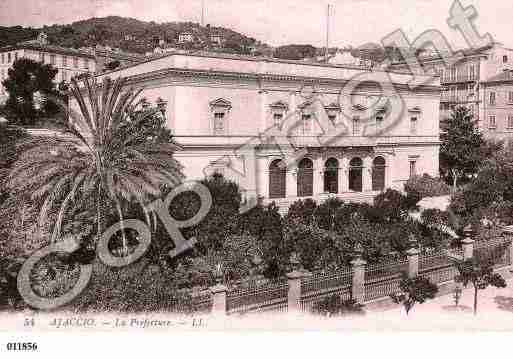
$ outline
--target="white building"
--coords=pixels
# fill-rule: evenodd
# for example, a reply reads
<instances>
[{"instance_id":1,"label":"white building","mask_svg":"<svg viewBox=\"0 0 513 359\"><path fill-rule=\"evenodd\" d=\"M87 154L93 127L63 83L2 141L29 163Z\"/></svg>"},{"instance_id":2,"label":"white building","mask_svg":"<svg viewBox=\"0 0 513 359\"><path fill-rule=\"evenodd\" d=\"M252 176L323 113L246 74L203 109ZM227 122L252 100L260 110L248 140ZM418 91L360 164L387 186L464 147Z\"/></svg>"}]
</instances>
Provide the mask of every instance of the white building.
<instances>
[{"instance_id":1,"label":"white building","mask_svg":"<svg viewBox=\"0 0 513 359\"><path fill-rule=\"evenodd\" d=\"M50 64L59 71L54 80L57 84L62 81L69 82L72 77L85 73L92 73L96 71L96 62L93 54L77 50L48 44L44 33L41 33L36 41L28 41L12 46L8 46L0 48L0 83L8 77L8 71L16 60L20 58L28 58L46 64ZM0 103L4 103L8 95L3 85L0 84Z\"/></svg>"},{"instance_id":2,"label":"white building","mask_svg":"<svg viewBox=\"0 0 513 359\"><path fill-rule=\"evenodd\" d=\"M440 87L438 82L420 86L413 91L406 85L410 77L403 74L374 72L354 66L341 66L228 55L177 52L172 54L98 76L98 80L105 76L113 78L128 77L130 86L144 87L143 96L153 103L160 97L167 104L166 119L183 151L176 153L176 157L185 167L185 175L191 179L198 179L217 171L238 182L248 195L261 197L266 202L275 201L283 207L299 198L323 199L331 195L348 200L369 201L378 193L388 187L400 189L410 176L425 173L438 177L439 131L439 105ZM381 106L373 106L382 95L380 85L397 93L394 101L391 95ZM352 89L350 79L357 75L365 75L374 82L368 81ZM294 149L305 151L295 162L290 160L297 154ZM286 168L280 166L283 161L290 162ZM392 83L385 82L389 74Z\"/></svg>"}]
</instances>

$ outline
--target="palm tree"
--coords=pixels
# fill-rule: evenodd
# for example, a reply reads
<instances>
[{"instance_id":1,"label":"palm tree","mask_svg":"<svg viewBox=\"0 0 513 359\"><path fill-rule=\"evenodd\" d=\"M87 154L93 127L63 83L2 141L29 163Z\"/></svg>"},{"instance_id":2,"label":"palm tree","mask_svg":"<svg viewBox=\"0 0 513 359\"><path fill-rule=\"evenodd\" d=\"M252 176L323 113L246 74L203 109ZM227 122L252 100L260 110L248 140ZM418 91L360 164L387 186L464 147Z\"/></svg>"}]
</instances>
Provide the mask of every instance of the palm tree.
<instances>
[{"instance_id":1,"label":"palm tree","mask_svg":"<svg viewBox=\"0 0 513 359\"><path fill-rule=\"evenodd\" d=\"M160 195L163 184L173 188L183 180L181 165L172 156L177 147L172 141L164 141L154 137L144 124L156 116L157 109L146 109L138 112L140 90L129 89L123 90L127 80L122 78L112 81L107 77L101 84L92 79L85 79L82 86L73 79L70 89L71 94L80 112L76 112L65 107L69 120L64 131L65 137L53 138L40 138L31 142L14 166L10 176L9 186L17 191L31 193L31 200L35 203L42 203L39 210L39 226L47 220L48 214L54 212L56 218L51 237L52 243L60 237L64 219L85 199L94 198L97 224L97 240L102 235L102 208L112 208L123 222L123 207L132 202L141 207L147 222L150 226L150 216L145 205L150 199ZM123 251L127 254L127 241L125 232L122 226Z\"/></svg>"}]
</instances>

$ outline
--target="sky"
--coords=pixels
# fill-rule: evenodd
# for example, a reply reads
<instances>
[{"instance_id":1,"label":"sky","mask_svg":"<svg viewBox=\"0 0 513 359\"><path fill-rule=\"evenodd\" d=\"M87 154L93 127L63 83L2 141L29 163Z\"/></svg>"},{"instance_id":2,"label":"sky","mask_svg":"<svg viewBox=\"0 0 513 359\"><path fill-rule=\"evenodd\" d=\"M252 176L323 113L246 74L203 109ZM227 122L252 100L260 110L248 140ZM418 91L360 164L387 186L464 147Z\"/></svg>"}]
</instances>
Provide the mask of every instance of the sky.
<instances>
[{"instance_id":1,"label":"sky","mask_svg":"<svg viewBox=\"0 0 513 359\"><path fill-rule=\"evenodd\" d=\"M215 26L228 27L274 46L293 43L308 44L321 47L326 44L326 21L327 5L332 4L330 20L330 46L343 47L349 45L358 46L368 42L380 42L383 37L398 29L402 29L412 43L416 36L429 29L436 29L443 33L454 48L466 47L462 35L447 25L452 0L247 0L0 0L0 26L20 25L37 27L47 24L61 24L94 17L101 17L111 15L126 16L148 21L164 22L169 21L189 21L200 22L202 1L205 3L205 22ZM474 22L480 34L490 33L495 41L500 42L509 47L513 47L513 24L510 17L513 12L513 0L460 0L463 6L475 5L478 15Z\"/></svg>"}]
</instances>

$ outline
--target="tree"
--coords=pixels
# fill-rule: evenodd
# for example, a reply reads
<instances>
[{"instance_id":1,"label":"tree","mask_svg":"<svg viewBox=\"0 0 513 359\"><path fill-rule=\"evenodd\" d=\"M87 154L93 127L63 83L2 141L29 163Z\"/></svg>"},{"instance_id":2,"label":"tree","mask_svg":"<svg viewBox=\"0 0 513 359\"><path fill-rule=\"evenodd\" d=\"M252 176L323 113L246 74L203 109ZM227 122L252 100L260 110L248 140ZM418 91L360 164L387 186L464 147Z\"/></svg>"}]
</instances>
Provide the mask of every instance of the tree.
<instances>
[{"instance_id":1,"label":"tree","mask_svg":"<svg viewBox=\"0 0 513 359\"><path fill-rule=\"evenodd\" d=\"M391 299L397 304L402 304L405 309L407 316L416 303L422 304L429 299L433 299L438 291L438 287L427 278L422 277L408 278L406 274L403 274L403 277L400 283L400 293L390 295Z\"/></svg>"},{"instance_id":2,"label":"tree","mask_svg":"<svg viewBox=\"0 0 513 359\"><path fill-rule=\"evenodd\" d=\"M454 109L449 117L442 122L443 131L441 135L440 160L440 165L442 169L446 174L447 179L452 179L453 190L455 190L459 179L475 174L482 159L482 150L485 142L475 123L472 113L466 107L460 106Z\"/></svg>"},{"instance_id":3,"label":"tree","mask_svg":"<svg viewBox=\"0 0 513 359\"><path fill-rule=\"evenodd\" d=\"M501 275L493 272L493 262L487 258L474 257L472 258L458 263L457 266L459 273L455 278L456 283L462 283L465 288L470 284L472 284L474 291L474 315L477 315L478 295L478 291L486 289L489 286L493 286L499 288L506 288L506 282Z\"/></svg>"},{"instance_id":4,"label":"tree","mask_svg":"<svg viewBox=\"0 0 513 359\"><path fill-rule=\"evenodd\" d=\"M104 225L104 212L114 208L119 220L124 220L123 211L131 204L139 205L147 223L153 228L146 205L149 200L161 195L161 185L166 184L172 188L182 181L181 165L172 157L177 145L156 141L151 130L141 124L156 114L157 109L137 111L139 91L130 89L123 91L126 80L122 78L112 81L106 77L100 87L94 80L86 79L81 87L76 81L72 81L71 91L81 113L69 112L70 120L66 125L66 133L73 139L61 138L46 138L33 140L14 165L10 175L9 188L13 193L25 194L29 193L31 201L42 204L38 208L40 224L48 220L48 215L54 214L55 220L50 241L60 240L64 221L84 212L96 212L96 221L92 217L90 222L96 222L96 238L100 238ZM124 254L127 253L127 239L122 228Z\"/></svg>"},{"instance_id":5,"label":"tree","mask_svg":"<svg viewBox=\"0 0 513 359\"><path fill-rule=\"evenodd\" d=\"M306 58L311 58L315 56L316 52L316 48L311 45L298 45L292 44L294 45L289 45L281 46L275 49L274 56L279 59L296 60L302 60Z\"/></svg>"},{"instance_id":6,"label":"tree","mask_svg":"<svg viewBox=\"0 0 513 359\"><path fill-rule=\"evenodd\" d=\"M47 64L45 65L30 59L22 58L15 61L12 68L8 72L8 78L2 82L9 95L5 105L5 109L12 123L22 126L29 126L34 125L38 117L52 115L56 113L57 109L52 102L45 99L49 96L59 96L53 81L58 71L51 65Z\"/></svg>"}]
</instances>

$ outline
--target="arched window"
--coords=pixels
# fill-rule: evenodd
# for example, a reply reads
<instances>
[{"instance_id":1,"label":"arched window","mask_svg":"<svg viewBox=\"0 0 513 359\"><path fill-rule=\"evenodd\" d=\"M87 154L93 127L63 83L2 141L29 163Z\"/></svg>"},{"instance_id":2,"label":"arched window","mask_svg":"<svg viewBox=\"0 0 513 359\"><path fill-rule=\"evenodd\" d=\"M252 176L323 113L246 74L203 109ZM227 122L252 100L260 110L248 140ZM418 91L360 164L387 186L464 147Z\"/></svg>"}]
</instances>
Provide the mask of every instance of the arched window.
<instances>
[{"instance_id":1,"label":"arched window","mask_svg":"<svg viewBox=\"0 0 513 359\"><path fill-rule=\"evenodd\" d=\"M380 191L384 190L385 186L386 160L382 157L377 157L373 160L372 175L372 190L375 191Z\"/></svg>"},{"instance_id":2,"label":"arched window","mask_svg":"<svg viewBox=\"0 0 513 359\"><path fill-rule=\"evenodd\" d=\"M272 161L269 167L269 198L286 198L286 166L281 167L279 164L283 162L279 159Z\"/></svg>"},{"instance_id":3,"label":"arched window","mask_svg":"<svg viewBox=\"0 0 513 359\"><path fill-rule=\"evenodd\" d=\"M357 192L362 192L363 185L362 182L363 163L362 159L357 157L350 160L349 177L349 190Z\"/></svg>"},{"instance_id":4,"label":"arched window","mask_svg":"<svg viewBox=\"0 0 513 359\"><path fill-rule=\"evenodd\" d=\"M339 164L338 160L334 158L330 158L325 162L324 181L324 192L331 193L338 193L338 174Z\"/></svg>"},{"instance_id":5,"label":"arched window","mask_svg":"<svg viewBox=\"0 0 513 359\"><path fill-rule=\"evenodd\" d=\"M297 194L299 197L312 196L313 194L313 163L309 158L305 158L300 161L298 165L297 182Z\"/></svg>"}]
</instances>

